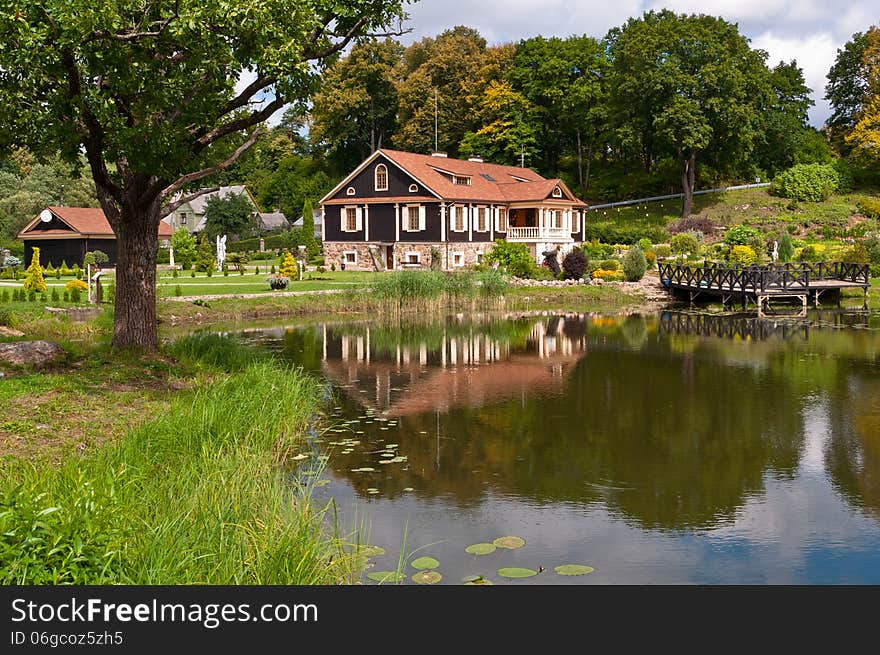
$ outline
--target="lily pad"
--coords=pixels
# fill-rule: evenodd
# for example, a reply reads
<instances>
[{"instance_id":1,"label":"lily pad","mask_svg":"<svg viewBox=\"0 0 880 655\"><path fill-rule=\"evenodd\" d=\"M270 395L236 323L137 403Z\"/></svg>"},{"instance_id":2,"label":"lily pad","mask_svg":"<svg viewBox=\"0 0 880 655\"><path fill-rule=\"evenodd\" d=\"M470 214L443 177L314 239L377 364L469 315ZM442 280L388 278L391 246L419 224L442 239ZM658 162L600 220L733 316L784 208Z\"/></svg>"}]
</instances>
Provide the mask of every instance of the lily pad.
<instances>
[{"instance_id":1,"label":"lily pad","mask_svg":"<svg viewBox=\"0 0 880 655\"><path fill-rule=\"evenodd\" d=\"M421 571L413 575L412 580L419 584L436 584L442 579L442 575L436 571L430 570L428 571Z\"/></svg>"},{"instance_id":2,"label":"lily pad","mask_svg":"<svg viewBox=\"0 0 880 655\"><path fill-rule=\"evenodd\" d=\"M389 443L391 444L386 444L386 446L385 447L389 449L397 448L400 445L395 443Z\"/></svg>"},{"instance_id":3,"label":"lily pad","mask_svg":"<svg viewBox=\"0 0 880 655\"><path fill-rule=\"evenodd\" d=\"M486 555L495 552L497 548L495 544L489 543L476 543L465 548L465 551L470 554L477 555Z\"/></svg>"},{"instance_id":4,"label":"lily pad","mask_svg":"<svg viewBox=\"0 0 880 655\"><path fill-rule=\"evenodd\" d=\"M406 578L405 574L394 571L378 571L367 574L368 579L381 583L397 583L402 582Z\"/></svg>"},{"instance_id":5,"label":"lily pad","mask_svg":"<svg viewBox=\"0 0 880 655\"><path fill-rule=\"evenodd\" d=\"M370 467L362 467L355 469L351 469L352 472L374 472L375 470L374 468Z\"/></svg>"},{"instance_id":6,"label":"lily pad","mask_svg":"<svg viewBox=\"0 0 880 655\"><path fill-rule=\"evenodd\" d=\"M407 487L402 490L404 492L410 492L414 491L414 488L410 487Z\"/></svg>"},{"instance_id":7,"label":"lily pad","mask_svg":"<svg viewBox=\"0 0 880 655\"><path fill-rule=\"evenodd\" d=\"M594 568L589 566L573 564L568 564L564 565L556 566L554 570L555 570L557 574L565 576L575 576L588 574L593 572Z\"/></svg>"},{"instance_id":8,"label":"lily pad","mask_svg":"<svg viewBox=\"0 0 880 655\"><path fill-rule=\"evenodd\" d=\"M300 461L308 458L310 456L307 454L299 454L297 455L292 457L292 460L296 461Z\"/></svg>"},{"instance_id":9,"label":"lily pad","mask_svg":"<svg viewBox=\"0 0 880 655\"><path fill-rule=\"evenodd\" d=\"M412 567L416 569L434 569L439 567L440 563L437 559L430 557L420 557L415 560L411 563Z\"/></svg>"},{"instance_id":10,"label":"lily pad","mask_svg":"<svg viewBox=\"0 0 880 655\"><path fill-rule=\"evenodd\" d=\"M469 576L464 579L464 584L473 586L480 585L493 585L493 582L489 579L476 575L478 576Z\"/></svg>"},{"instance_id":11,"label":"lily pad","mask_svg":"<svg viewBox=\"0 0 880 655\"><path fill-rule=\"evenodd\" d=\"M503 536L494 540L493 543L496 547L510 549L517 549L522 547L526 544L525 540L517 536Z\"/></svg>"},{"instance_id":12,"label":"lily pad","mask_svg":"<svg viewBox=\"0 0 880 655\"><path fill-rule=\"evenodd\" d=\"M363 545L358 548L358 553L364 556L369 557L379 556L385 554L385 549L379 546L373 545Z\"/></svg>"},{"instance_id":13,"label":"lily pad","mask_svg":"<svg viewBox=\"0 0 880 655\"><path fill-rule=\"evenodd\" d=\"M499 576L507 578L527 578L536 576L537 572L531 569L515 567L500 568L497 572Z\"/></svg>"}]
</instances>

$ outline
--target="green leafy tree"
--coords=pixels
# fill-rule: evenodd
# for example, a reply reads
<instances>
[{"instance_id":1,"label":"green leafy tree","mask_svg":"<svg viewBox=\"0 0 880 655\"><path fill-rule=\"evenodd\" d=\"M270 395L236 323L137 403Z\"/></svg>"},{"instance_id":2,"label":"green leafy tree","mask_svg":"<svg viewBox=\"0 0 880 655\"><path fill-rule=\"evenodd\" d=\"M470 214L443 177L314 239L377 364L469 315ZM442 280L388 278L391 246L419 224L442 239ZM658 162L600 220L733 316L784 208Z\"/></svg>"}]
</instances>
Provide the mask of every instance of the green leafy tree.
<instances>
[{"instance_id":1,"label":"green leafy tree","mask_svg":"<svg viewBox=\"0 0 880 655\"><path fill-rule=\"evenodd\" d=\"M23 285L25 290L31 293L43 293L48 289L43 274L43 269L40 263L40 250L37 246L32 248L31 262L26 271L26 276Z\"/></svg>"},{"instance_id":2,"label":"green leafy tree","mask_svg":"<svg viewBox=\"0 0 880 655\"><path fill-rule=\"evenodd\" d=\"M465 155L477 154L494 163L516 165L520 163L521 157L530 162L538 150L538 140L535 125L537 113L531 103L513 89L509 82L491 82L480 100L477 111L477 115L482 126L476 131L465 134L460 145L461 152Z\"/></svg>"},{"instance_id":3,"label":"green leafy tree","mask_svg":"<svg viewBox=\"0 0 880 655\"><path fill-rule=\"evenodd\" d=\"M330 157L339 170L350 170L377 149L388 145L397 125L398 96L397 85L403 48L398 42L390 39L368 41L355 45L347 55L328 67L323 77L321 90L314 96L312 136L316 142L324 144Z\"/></svg>"},{"instance_id":4,"label":"green leafy tree","mask_svg":"<svg viewBox=\"0 0 880 655\"><path fill-rule=\"evenodd\" d=\"M806 150L811 144L808 139L816 132L808 126L808 110L814 103L810 97L811 89L806 86L803 73L794 60L788 63L781 62L770 71L770 84L772 91L769 97L769 103L762 115L763 123L763 134L760 140L761 146L756 149L756 163L770 175L801 162L824 160L823 153L816 157L810 155ZM825 153L830 151L826 148Z\"/></svg>"},{"instance_id":5,"label":"green leafy tree","mask_svg":"<svg viewBox=\"0 0 880 655\"><path fill-rule=\"evenodd\" d=\"M403 17L402 0L353 0L343 3L320 0L295 4L281 0L242 3L237 0L149 2L125 0L105 4L75 0L9 0L0 17L0 147L22 144L41 152L60 152L72 161L84 150L101 206L117 237L120 257L117 265L113 344L153 351L158 346L155 295L159 220L189 198L175 195L231 165L259 139L263 123L285 104L306 98L314 85L318 64L346 47L354 39ZM254 71L253 80L235 89L245 71Z\"/></svg>"},{"instance_id":6,"label":"green leafy tree","mask_svg":"<svg viewBox=\"0 0 880 655\"><path fill-rule=\"evenodd\" d=\"M684 197L681 214L684 218L691 213L697 161L704 154L711 157L715 166L730 166L748 157L760 133L762 110L770 93L764 52L752 50L735 25L718 18L704 15L680 15L665 10L645 13L641 18L629 20L623 27L612 30L606 38L611 65L610 84L612 112L616 118L620 134L641 151L645 165L650 168L659 156L672 156L677 160Z\"/></svg>"},{"instance_id":7,"label":"green leafy tree","mask_svg":"<svg viewBox=\"0 0 880 655\"><path fill-rule=\"evenodd\" d=\"M254 219L255 208L246 194L236 194L230 193L222 197L214 195L209 198L205 207L205 235L212 240L217 236L228 235L233 235L239 238L248 238L258 233L257 225Z\"/></svg>"},{"instance_id":8,"label":"green leafy tree","mask_svg":"<svg viewBox=\"0 0 880 655\"><path fill-rule=\"evenodd\" d=\"M828 82L825 88L825 99L829 101L832 112L827 122L827 126L832 142L841 154L848 154L849 149L844 139L856 123L857 117L862 108L868 89L869 70L864 56L869 43L868 32L855 34L837 53L836 59L827 76Z\"/></svg>"},{"instance_id":9,"label":"green leafy tree","mask_svg":"<svg viewBox=\"0 0 880 655\"><path fill-rule=\"evenodd\" d=\"M471 83L479 77L486 51L486 41L474 28L457 26L433 38L427 37L409 46L404 53L401 79L397 86L400 124L394 138L395 147L416 152L429 152L434 149L435 97L437 101L438 147L455 157L459 155L459 145L465 134L477 127L469 110L468 98L471 94Z\"/></svg>"},{"instance_id":10,"label":"green leafy tree","mask_svg":"<svg viewBox=\"0 0 880 655\"><path fill-rule=\"evenodd\" d=\"M195 237L191 235L185 227L179 227L172 235L170 242L170 246L173 250L176 262L180 263L181 267L185 270L189 268L196 259L197 242Z\"/></svg>"}]
</instances>

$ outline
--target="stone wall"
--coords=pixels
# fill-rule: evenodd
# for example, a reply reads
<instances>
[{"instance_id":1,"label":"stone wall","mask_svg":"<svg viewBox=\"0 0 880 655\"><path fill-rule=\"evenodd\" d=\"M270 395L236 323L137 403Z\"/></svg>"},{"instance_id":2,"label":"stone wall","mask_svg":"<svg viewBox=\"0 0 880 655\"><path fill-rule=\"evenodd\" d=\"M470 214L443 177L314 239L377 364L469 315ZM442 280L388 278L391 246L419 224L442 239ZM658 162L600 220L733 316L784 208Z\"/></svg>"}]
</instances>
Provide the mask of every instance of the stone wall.
<instances>
[{"instance_id":1,"label":"stone wall","mask_svg":"<svg viewBox=\"0 0 880 655\"><path fill-rule=\"evenodd\" d=\"M342 270L342 263L345 252L355 252L357 261L354 265L347 263L346 270L374 270L373 262L368 247L370 244L363 242L323 242L323 248L325 267L328 269L335 265L336 270ZM381 261L384 259L384 248L380 247L379 257Z\"/></svg>"},{"instance_id":2,"label":"stone wall","mask_svg":"<svg viewBox=\"0 0 880 655\"><path fill-rule=\"evenodd\" d=\"M416 243L398 242L393 245L394 270L411 269L431 270L432 250L438 251L440 258L440 270L454 270L478 264L478 255L487 253L492 249L493 243ZM356 265L346 264L346 270L375 270L369 250L370 244L378 247L378 256L384 267L385 261L385 245L376 243L356 242L324 242L323 246L325 265L329 270L334 263L337 270L341 270L341 264L345 252L357 252L357 261ZM420 266L404 265L410 253L418 253ZM461 265L457 267L455 260L455 254L461 254Z\"/></svg>"}]
</instances>

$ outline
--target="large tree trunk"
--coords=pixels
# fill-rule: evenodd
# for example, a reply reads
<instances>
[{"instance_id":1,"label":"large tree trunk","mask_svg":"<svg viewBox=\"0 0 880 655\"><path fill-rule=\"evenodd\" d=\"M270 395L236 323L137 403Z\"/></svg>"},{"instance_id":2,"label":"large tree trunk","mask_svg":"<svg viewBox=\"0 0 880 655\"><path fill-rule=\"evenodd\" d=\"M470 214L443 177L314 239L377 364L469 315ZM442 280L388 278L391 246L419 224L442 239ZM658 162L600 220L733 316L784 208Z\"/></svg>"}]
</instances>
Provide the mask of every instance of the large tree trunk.
<instances>
[{"instance_id":1,"label":"large tree trunk","mask_svg":"<svg viewBox=\"0 0 880 655\"><path fill-rule=\"evenodd\" d=\"M694 188L695 184L695 173L696 151L691 151L690 155L681 158L682 164L682 175L683 201L681 217L684 218L688 217L692 212Z\"/></svg>"},{"instance_id":2,"label":"large tree trunk","mask_svg":"<svg viewBox=\"0 0 880 655\"><path fill-rule=\"evenodd\" d=\"M153 352L157 350L158 344L156 301L156 270L158 246L159 203L155 202L147 208L141 209L123 208L118 220L111 221L117 240L115 315L112 344L117 347Z\"/></svg>"}]
</instances>

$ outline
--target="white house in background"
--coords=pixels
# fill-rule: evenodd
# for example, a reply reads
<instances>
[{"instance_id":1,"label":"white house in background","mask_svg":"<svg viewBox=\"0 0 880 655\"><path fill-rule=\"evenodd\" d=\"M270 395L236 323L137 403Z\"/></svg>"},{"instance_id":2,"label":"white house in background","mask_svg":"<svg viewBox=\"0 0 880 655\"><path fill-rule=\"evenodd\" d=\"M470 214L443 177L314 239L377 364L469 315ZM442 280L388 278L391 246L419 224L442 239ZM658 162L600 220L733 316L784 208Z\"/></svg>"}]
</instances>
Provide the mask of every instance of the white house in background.
<instances>
[{"instance_id":1,"label":"white house in background","mask_svg":"<svg viewBox=\"0 0 880 655\"><path fill-rule=\"evenodd\" d=\"M290 229L290 223L284 214L279 211L273 212L256 212L256 216L260 224L263 231L270 232Z\"/></svg>"},{"instance_id":2,"label":"white house in background","mask_svg":"<svg viewBox=\"0 0 880 655\"><path fill-rule=\"evenodd\" d=\"M319 208L313 210L314 230L314 237L321 240L323 228L323 221L322 212L319 206ZM301 216L293 222L292 227L297 228L303 228L303 216Z\"/></svg>"},{"instance_id":3,"label":"white house in background","mask_svg":"<svg viewBox=\"0 0 880 655\"><path fill-rule=\"evenodd\" d=\"M213 191L206 191L185 203L166 216L162 220L169 224L175 230L180 227L185 227L190 233L197 234L205 228L205 213L208 200L213 197L218 197L224 198L230 195L244 195L253 207L255 213L260 212L257 204L247 189L244 185L235 185L231 186L222 186L218 189Z\"/></svg>"}]
</instances>

